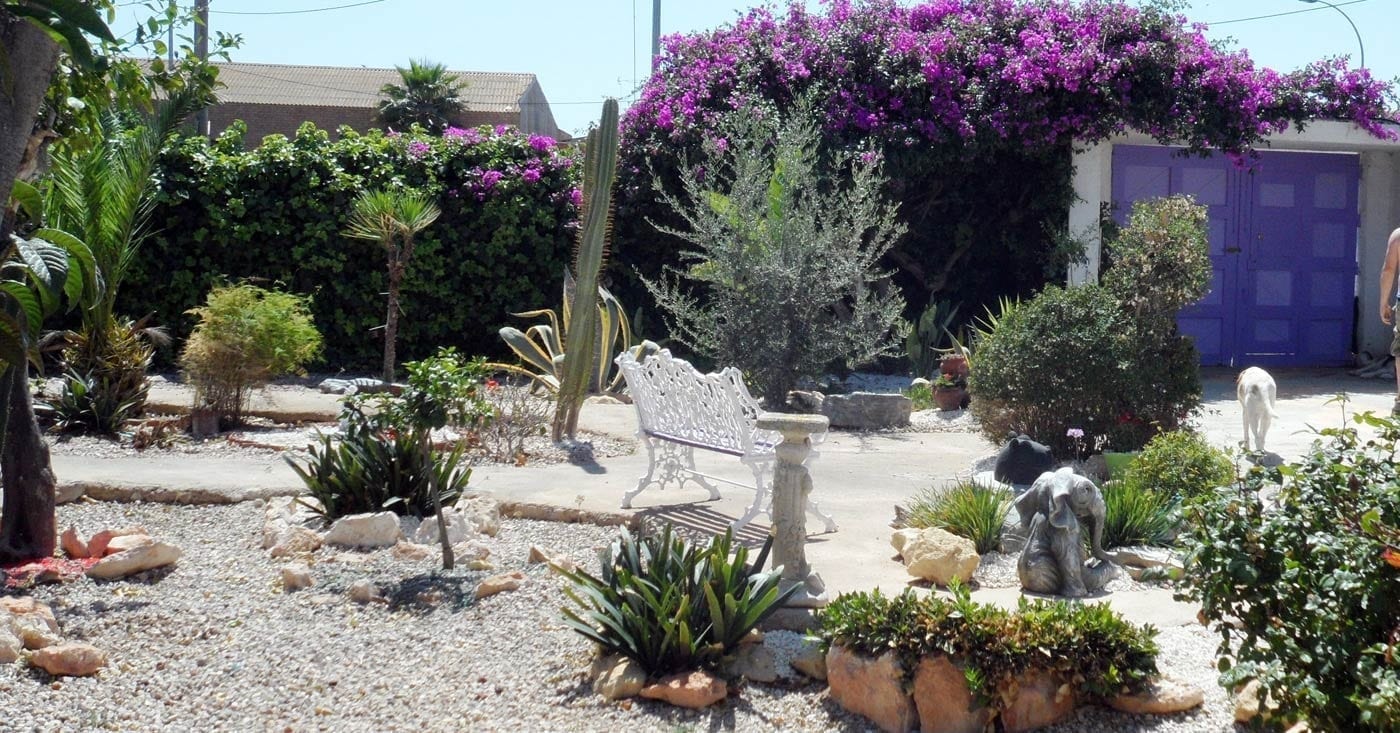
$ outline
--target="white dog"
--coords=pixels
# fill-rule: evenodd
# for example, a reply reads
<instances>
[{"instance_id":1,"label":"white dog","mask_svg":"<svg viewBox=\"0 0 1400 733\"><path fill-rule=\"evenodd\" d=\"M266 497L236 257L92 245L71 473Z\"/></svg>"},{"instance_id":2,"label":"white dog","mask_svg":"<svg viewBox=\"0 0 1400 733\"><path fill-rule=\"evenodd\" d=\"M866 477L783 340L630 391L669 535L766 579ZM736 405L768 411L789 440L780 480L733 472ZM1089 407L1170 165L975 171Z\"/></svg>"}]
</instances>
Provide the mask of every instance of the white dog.
<instances>
[{"instance_id":1,"label":"white dog","mask_svg":"<svg viewBox=\"0 0 1400 733\"><path fill-rule=\"evenodd\" d=\"M1263 451L1267 432L1273 419L1278 418L1275 411L1276 393L1276 384L1272 377L1263 369L1256 367L1250 367L1241 372L1237 380L1237 396L1243 410L1244 448L1249 451L1251 431L1254 439L1255 450Z\"/></svg>"}]
</instances>

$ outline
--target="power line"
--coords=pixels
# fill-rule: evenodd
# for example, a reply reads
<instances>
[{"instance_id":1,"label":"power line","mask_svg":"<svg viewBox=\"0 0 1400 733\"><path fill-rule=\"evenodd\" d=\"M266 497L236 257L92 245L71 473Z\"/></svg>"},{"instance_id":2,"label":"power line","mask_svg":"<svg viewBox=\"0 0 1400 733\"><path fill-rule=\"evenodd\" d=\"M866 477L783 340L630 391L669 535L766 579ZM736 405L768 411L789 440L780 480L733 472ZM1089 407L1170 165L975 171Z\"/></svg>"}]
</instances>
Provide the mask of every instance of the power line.
<instances>
[{"instance_id":1,"label":"power line","mask_svg":"<svg viewBox=\"0 0 1400 733\"><path fill-rule=\"evenodd\" d=\"M1280 12L1267 15L1233 19L1222 21L1207 23L1205 24L1211 27L1228 24L1276 18L1281 17L1317 11L1326 9L1329 6L1314 6L1297 10ZM1344 2L1334 2L1331 6L1341 7L1363 3L1369 0L1348 0Z\"/></svg>"},{"instance_id":2,"label":"power line","mask_svg":"<svg viewBox=\"0 0 1400 733\"><path fill-rule=\"evenodd\" d=\"M274 11L227 11L213 10L209 12L226 15L253 16L271 16L282 15L305 14L338 10L377 4L386 0L366 0L361 2L335 6L298 10Z\"/></svg>"}]
</instances>

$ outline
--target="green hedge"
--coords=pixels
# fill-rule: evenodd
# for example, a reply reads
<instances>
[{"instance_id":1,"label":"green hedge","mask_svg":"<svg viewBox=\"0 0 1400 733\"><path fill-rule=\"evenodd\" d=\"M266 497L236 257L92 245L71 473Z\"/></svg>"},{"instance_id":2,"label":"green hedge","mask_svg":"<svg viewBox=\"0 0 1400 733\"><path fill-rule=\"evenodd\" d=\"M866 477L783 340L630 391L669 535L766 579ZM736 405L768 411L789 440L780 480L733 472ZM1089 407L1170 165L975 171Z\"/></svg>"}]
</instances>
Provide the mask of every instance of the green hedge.
<instances>
[{"instance_id":1,"label":"green hedge","mask_svg":"<svg viewBox=\"0 0 1400 733\"><path fill-rule=\"evenodd\" d=\"M421 188L434 197L444 214L420 237L405 283L398 352L405 361L429 356L440 346L452 346L467 353L503 353L496 330L511 321L510 311L556 306L576 224L577 170L570 151L556 147L551 139L500 129L449 130L444 136L359 134L342 127L338 141L307 123L292 140L272 135L257 149L245 150L241 125L212 142L199 137L183 139L165 152L159 169L160 189L151 220L154 234L144 242L120 297L119 310L135 315L155 312L156 322L171 327L178 340L189 334L193 319L185 311L201 303L212 284L239 278L281 283L285 289L312 296L316 324L325 337L325 359L328 367L359 369L373 367L381 353L384 312L385 258L376 244L341 237L353 196L366 187L402 185Z\"/></svg>"}]
</instances>

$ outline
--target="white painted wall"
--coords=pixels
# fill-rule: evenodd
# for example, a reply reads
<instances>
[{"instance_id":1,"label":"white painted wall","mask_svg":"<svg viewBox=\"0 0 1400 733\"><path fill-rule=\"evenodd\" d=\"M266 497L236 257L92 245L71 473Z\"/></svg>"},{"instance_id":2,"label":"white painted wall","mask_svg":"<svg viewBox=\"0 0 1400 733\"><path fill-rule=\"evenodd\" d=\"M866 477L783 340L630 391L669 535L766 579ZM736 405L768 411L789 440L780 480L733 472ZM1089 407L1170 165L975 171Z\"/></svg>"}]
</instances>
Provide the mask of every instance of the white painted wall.
<instances>
[{"instance_id":1,"label":"white painted wall","mask_svg":"<svg viewBox=\"0 0 1400 733\"><path fill-rule=\"evenodd\" d=\"M1267 141L1269 150L1284 150L1359 153L1361 161L1360 224L1358 247L1358 286L1359 308L1357 325L1360 348L1375 354L1385 353L1389 346L1392 332L1379 319L1379 274L1389 233L1400 226L1400 141L1382 141L1346 122L1321 121L1312 124L1302 131L1292 130L1271 136ZM1112 200L1112 150L1115 145L1154 145L1158 143L1146 134L1130 133L1084 149L1076 149L1073 160L1076 199L1070 208L1068 225L1070 233L1086 242L1086 263L1071 268L1068 280L1071 285L1096 281L1102 258L1102 245L1098 230L1099 207Z\"/></svg>"}]
</instances>

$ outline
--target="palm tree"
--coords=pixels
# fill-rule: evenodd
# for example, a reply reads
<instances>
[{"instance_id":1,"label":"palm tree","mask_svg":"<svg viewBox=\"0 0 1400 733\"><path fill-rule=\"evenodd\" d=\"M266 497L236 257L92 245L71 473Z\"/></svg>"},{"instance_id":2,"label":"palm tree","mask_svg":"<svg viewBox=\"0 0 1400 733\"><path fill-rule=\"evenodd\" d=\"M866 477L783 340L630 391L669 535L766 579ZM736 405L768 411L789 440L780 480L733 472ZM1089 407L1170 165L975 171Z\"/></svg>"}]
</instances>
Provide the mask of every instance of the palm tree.
<instances>
[{"instance_id":1,"label":"palm tree","mask_svg":"<svg viewBox=\"0 0 1400 733\"><path fill-rule=\"evenodd\" d=\"M388 276L387 309L385 329L385 345L382 376L384 382L392 382L394 377L400 289L407 265L413 253L415 237L437 219L441 211L421 192L378 189L363 191L353 202L350 220L344 234L351 238L376 241L384 248L387 260Z\"/></svg>"},{"instance_id":2,"label":"palm tree","mask_svg":"<svg viewBox=\"0 0 1400 733\"><path fill-rule=\"evenodd\" d=\"M457 76L449 73L444 65L429 62L425 60L411 60L408 68L396 67L403 84L385 84L380 91L386 98L378 106L379 117L389 128L403 130L416 123L435 134L440 134L452 119L462 111L463 104L459 95L466 86Z\"/></svg>"}]
</instances>

